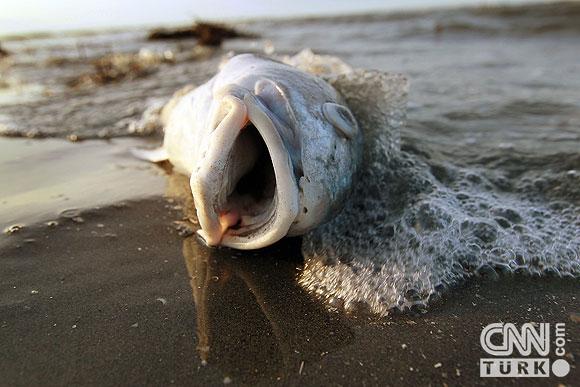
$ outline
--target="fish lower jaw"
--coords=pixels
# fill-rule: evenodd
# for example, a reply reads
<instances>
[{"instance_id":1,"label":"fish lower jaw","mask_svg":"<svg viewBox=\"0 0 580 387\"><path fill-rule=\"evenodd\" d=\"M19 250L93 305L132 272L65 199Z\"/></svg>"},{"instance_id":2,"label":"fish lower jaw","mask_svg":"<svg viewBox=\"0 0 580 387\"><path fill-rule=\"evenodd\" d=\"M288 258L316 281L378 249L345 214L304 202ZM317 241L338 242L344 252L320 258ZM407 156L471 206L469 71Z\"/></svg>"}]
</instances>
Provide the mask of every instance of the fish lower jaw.
<instances>
[{"instance_id":1,"label":"fish lower jaw","mask_svg":"<svg viewBox=\"0 0 580 387\"><path fill-rule=\"evenodd\" d=\"M212 221L208 222L199 218L202 228L198 230L198 234L209 247L222 246L242 250L250 250L262 248L272 244L278 241L287 235L295 216L293 211L290 212L283 208L279 210L276 208L266 216L267 220L263 220L264 216L250 217L229 214L218 216L217 227L204 227L204 225L209 223L216 224ZM256 218L261 218L257 221L256 222Z\"/></svg>"},{"instance_id":2,"label":"fish lower jaw","mask_svg":"<svg viewBox=\"0 0 580 387\"><path fill-rule=\"evenodd\" d=\"M198 210L198 217L201 228L197 233L208 246L222 246L242 250L251 250L265 247L278 241L287 235L297 215L299 206L299 196L297 184L285 184L281 189L277 189L271 203L263 212L255 214L244 213L244 210L231 209L220 211L206 211L202 209Z\"/></svg>"}]
</instances>

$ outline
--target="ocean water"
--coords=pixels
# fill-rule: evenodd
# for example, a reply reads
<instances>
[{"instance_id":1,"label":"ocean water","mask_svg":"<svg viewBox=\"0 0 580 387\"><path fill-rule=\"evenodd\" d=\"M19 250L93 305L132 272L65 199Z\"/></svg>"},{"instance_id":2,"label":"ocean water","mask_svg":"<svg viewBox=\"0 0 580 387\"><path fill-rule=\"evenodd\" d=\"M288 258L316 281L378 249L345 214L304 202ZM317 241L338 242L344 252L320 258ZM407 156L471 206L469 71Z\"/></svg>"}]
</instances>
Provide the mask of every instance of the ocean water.
<instances>
[{"instance_id":1,"label":"ocean water","mask_svg":"<svg viewBox=\"0 0 580 387\"><path fill-rule=\"evenodd\" d=\"M505 170L478 165L463 166L456 160L446 160L408 147L400 148L400 131L403 127L408 84L405 77L364 70L328 79L346 99L365 135L364 164L351 199L338 216L305 236L302 250L306 262L298 281L309 291L322 297L332 306L353 310L363 309L382 315L398 310L425 311L429 304L446 290L478 275L494 279L502 275L554 276L575 278L580 275L580 209L578 205L580 176L577 170L538 169L528 168L527 175L508 175Z\"/></svg>"},{"instance_id":2,"label":"ocean water","mask_svg":"<svg viewBox=\"0 0 580 387\"><path fill-rule=\"evenodd\" d=\"M0 129L4 135L35 137L103 138L132 135L149 135L156 130L132 125L150 105L167 100L175 90L190 83L199 84L213 75L222 56L230 52L264 52L287 55L309 47L316 53L337 56L354 67L404 75L385 79L336 85L347 99L359 100L361 89L369 96L385 87L393 93L367 100L365 105L390 117L386 122L367 119L364 111L357 116L367 134L367 160L352 198L340 216L303 238L304 267L298 276L298 283L333 307L355 309L361 306L381 315L398 309L423 308L441 292L474 276L525 275L580 276L580 72L580 3L555 3L531 6L465 9L408 13L245 23L238 27L260 34L261 39L229 41L218 51L193 52L194 42L146 43L144 31L134 31L4 42L3 46L14 54L2 62ZM172 52L173 63L156 63L138 76L105 85L71 89L68 84L80 74L93 72L91 60L110 53L130 55Z\"/></svg>"}]
</instances>

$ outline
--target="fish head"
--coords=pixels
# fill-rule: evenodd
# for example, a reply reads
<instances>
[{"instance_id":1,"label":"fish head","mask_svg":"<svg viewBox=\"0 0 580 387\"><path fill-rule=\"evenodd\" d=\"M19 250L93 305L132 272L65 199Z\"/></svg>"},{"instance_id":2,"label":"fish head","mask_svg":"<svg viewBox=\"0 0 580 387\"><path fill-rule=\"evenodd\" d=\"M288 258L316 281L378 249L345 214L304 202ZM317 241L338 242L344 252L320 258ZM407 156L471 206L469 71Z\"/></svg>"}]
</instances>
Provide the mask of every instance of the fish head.
<instances>
[{"instance_id":1,"label":"fish head","mask_svg":"<svg viewBox=\"0 0 580 387\"><path fill-rule=\"evenodd\" d=\"M209 135L205 138L196 167L192 173L190 183L201 228L199 234L209 246L220 245L243 250L262 248L278 241L287 235L300 235L327 219L348 191L357 162L357 151L353 151L352 146L360 147L361 139L356 123L348 108L336 102L337 97L332 90L318 98L312 98L312 90L307 90L305 95L291 96L280 83L265 78L251 80L252 88L245 84L230 84L215 93L209 120Z\"/></svg>"}]
</instances>

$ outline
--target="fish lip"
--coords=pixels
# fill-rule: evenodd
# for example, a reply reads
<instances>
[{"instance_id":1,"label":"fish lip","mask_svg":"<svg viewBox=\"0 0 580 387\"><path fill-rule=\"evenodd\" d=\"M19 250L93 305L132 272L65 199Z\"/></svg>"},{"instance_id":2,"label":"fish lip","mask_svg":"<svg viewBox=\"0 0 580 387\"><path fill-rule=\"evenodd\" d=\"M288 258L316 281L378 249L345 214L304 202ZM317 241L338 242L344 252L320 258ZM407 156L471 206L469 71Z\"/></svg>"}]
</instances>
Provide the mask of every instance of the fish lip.
<instances>
[{"instance_id":1,"label":"fish lip","mask_svg":"<svg viewBox=\"0 0 580 387\"><path fill-rule=\"evenodd\" d=\"M201 227L200 234L208 245L219 245L242 250L258 249L274 243L286 236L299 212L299 191L290 154L277 128L274 120L270 118L273 113L261 103L257 97L248 92L241 98L230 96L236 105L238 117L234 117L231 122L218 126L212 135L227 139L227 146L221 149L213 149L214 155L221 155L220 167L215 168L215 161L210 158L204 159L198 173L192 174L191 185ZM237 137L248 121L254 125L265 143L273 165L276 187L271 208L266 217L257 223L246 225L236 229L229 228L223 233L219 220L219 214L225 199L224 186L216 183L225 173ZM207 190L213 184L214 190ZM240 118L242 111L244 118Z\"/></svg>"}]
</instances>

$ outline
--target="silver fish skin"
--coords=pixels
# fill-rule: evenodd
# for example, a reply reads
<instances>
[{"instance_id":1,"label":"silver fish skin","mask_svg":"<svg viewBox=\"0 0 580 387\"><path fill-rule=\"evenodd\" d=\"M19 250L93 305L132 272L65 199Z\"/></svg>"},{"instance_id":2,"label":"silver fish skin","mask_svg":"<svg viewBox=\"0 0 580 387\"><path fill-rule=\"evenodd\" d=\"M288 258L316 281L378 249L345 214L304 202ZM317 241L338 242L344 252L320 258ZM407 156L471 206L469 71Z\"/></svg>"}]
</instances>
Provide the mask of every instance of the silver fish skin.
<instances>
[{"instance_id":1,"label":"silver fish skin","mask_svg":"<svg viewBox=\"0 0 580 387\"><path fill-rule=\"evenodd\" d=\"M265 247L287 236L301 235L327 220L341 208L347 197L362 157L362 136L355 119L336 90L323 80L285 64L252 54L242 54L231 58L212 79L182 97L169 112L165 124L164 150L177 171L190 176L190 184L201 229L199 233L208 245L247 250Z\"/></svg>"}]
</instances>

